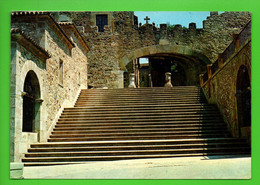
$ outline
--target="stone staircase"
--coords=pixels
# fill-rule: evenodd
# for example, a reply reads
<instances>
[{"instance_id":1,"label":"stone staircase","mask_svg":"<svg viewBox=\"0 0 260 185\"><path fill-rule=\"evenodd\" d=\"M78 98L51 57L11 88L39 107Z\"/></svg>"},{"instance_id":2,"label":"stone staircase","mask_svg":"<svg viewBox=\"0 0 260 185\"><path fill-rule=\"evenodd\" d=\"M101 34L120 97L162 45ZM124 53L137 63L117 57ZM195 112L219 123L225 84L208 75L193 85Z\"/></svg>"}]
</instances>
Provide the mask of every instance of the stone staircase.
<instances>
[{"instance_id":1,"label":"stone staircase","mask_svg":"<svg viewBox=\"0 0 260 185\"><path fill-rule=\"evenodd\" d=\"M93 89L83 90L73 108L65 108L52 133L47 143L32 144L22 161L25 166L66 164L81 163L92 161L104 161L130 159L197 156L228 155L246 155L250 154L250 148L244 140L231 137L222 119L216 106L208 104L201 92L201 88L194 86L177 86L179 87L168 88L156 87L158 88L118 89Z\"/></svg>"}]
</instances>

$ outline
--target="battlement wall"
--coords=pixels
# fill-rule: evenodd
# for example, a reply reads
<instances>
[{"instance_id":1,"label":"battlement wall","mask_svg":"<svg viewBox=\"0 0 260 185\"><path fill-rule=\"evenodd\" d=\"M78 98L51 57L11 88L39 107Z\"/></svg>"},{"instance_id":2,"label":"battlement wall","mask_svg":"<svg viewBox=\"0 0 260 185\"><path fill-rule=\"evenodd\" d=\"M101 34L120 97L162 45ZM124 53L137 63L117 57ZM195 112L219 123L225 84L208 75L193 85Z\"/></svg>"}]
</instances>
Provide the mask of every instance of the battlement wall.
<instances>
[{"instance_id":1,"label":"battlement wall","mask_svg":"<svg viewBox=\"0 0 260 185\"><path fill-rule=\"evenodd\" d=\"M233 33L238 33L251 19L251 12L226 12L219 14L216 12L211 12L207 19L203 21L203 28L197 28L196 23L190 23L188 28L179 25L169 26L166 24L161 24L157 28L154 23L150 24L138 25L134 20L134 12L101 12L107 14L110 18L107 26L104 26L104 32L99 32L92 14L96 12L66 12L66 14L78 27L82 32L86 41L89 45L90 51L88 54L89 68L89 73L93 76L89 78L90 82L93 86L100 87L104 86L113 88L117 86L116 84L117 78L115 74L124 69L119 66L119 62L123 56L128 55L143 47L161 45L176 45L188 47L190 49L205 55L213 63L218 57L232 41L233 37L232 38Z\"/></svg>"}]
</instances>

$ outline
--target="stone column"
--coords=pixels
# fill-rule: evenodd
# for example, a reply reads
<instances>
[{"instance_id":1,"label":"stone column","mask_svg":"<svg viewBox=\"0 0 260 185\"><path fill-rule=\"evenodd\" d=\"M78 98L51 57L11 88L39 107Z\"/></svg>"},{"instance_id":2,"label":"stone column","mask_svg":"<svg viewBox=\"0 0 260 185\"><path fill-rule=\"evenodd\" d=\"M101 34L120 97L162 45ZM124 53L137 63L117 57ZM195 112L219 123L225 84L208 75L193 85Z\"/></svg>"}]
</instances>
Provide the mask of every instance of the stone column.
<instances>
[{"instance_id":1,"label":"stone column","mask_svg":"<svg viewBox=\"0 0 260 185\"><path fill-rule=\"evenodd\" d=\"M234 49L234 52L237 52L239 48L239 34L233 33Z\"/></svg>"},{"instance_id":2,"label":"stone column","mask_svg":"<svg viewBox=\"0 0 260 185\"><path fill-rule=\"evenodd\" d=\"M43 136L45 131L46 133L46 130L40 127L44 126L43 125L43 123L41 123L42 118L41 114L42 104L44 100L40 98L39 98L35 100L35 131L38 135L38 136L37 140L39 141L43 141Z\"/></svg>"},{"instance_id":3,"label":"stone column","mask_svg":"<svg viewBox=\"0 0 260 185\"><path fill-rule=\"evenodd\" d=\"M135 75L136 74L132 73L128 76L130 76L129 79L129 86L127 87L132 88L136 88L135 81Z\"/></svg>"},{"instance_id":4,"label":"stone column","mask_svg":"<svg viewBox=\"0 0 260 185\"><path fill-rule=\"evenodd\" d=\"M164 86L167 87L172 87L171 80L171 73L170 72L166 72L165 75L166 82Z\"/></svg>"},{"instance_id":5,"label":"stone column","mask_svg":"<svg viewBox=\"0 0 260 185\"><path fill-rule=\"evenodd\" d=\"M220 53L218 55L218 61L219 65L218 63L220 69L221 68L222 68L224 64L223 59L223 55L224 54Z\"/></svg>"},{"instance_id":6,"label":"stone column","mask_svg":"<svg viewBox=\"0 0 260 185\"><path fill-rule=\"evenodd\" d=\"M212 76L212 64L208 64L207 66L208 78L209 80Z\"/></svg>"},{"instance_id":7,"label":"stone column","mask_svg":"<svg viewBox=\"0 0 260 185\"><path fill-rule=\"evenodd\" d=\"M204 83L204 82L203 78L204 74L201 74L199 75L200 79L200 86L202 87Z\"/></svg>"}]
</instances>

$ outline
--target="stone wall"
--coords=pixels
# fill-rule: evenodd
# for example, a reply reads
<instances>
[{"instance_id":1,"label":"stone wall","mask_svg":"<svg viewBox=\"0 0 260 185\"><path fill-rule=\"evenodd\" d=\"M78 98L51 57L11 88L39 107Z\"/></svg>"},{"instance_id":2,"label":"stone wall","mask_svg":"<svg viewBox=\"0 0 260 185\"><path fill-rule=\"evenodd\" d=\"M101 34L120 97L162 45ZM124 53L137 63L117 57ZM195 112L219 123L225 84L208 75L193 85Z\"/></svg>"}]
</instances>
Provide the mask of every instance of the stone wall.
<instances>
[{"instance_id":1,"label":"stone wall","mask_svg":"<svg viewBox=\"0 0 260 185\"><path fill-rule=\"evenodd\" d=\"M109 25L105 27L105 32L98 32L93 19L94 12L61 12L58 14L66 14L77 26L81 26L86 40L90 47L90 51L88 55L89 61L89 73L93 75L89 79L89 83L96 87L106 87L113 88L117 87L117 77L113 71L121 70L125 71L125 65L120 65L122 58L127 55L130 55L141 48L144 48L148 46L167 45L186 47L199 53L200 53L206 57L212 62L214 62L220 53L229 45L232 40L232 34L235 32L239 32L251 18L250 12L225 12L219 15L214 11L203 23L203 28L197 29L195 23L190 23L189 28L185 28L180 25L175 25L173 29L169 29L166 24L161 24L159 29L152 24L134 25L133 16L133 12L101 12L107 14L111 17L110 20Z\"/></svg>"},{"instance_id":2,"label":"stone wall","mask_svg":"<svg viewBox=\"0 0 260 185\"><path fill-rule=\"evenodd\" d=\"M237 90L238 72L241 66L245 66L248 70L250 79L251 82L251 39L250 34L244 42L245 43L237 44L242 37L243 32L247 32L251 33L251 24L248 24L246 28L241 32L231 44L236 45L233 47L233 51L227 59L223 61L220 54L220 58L215 62L218 63L219 68L213 71L212 65L208 66L208 72L203 75L208 77L203 80L203 76L201 76L201 84L205 95L209 102L218 106L225 121L228 125L228 127L233 136L239 137L239 133L238 116L239 118L237 107ZM230 46L223 52L225 53L230 47Z\"/></svg>"},{"instance_id":3,"label":"stone wall","mask_svg":"<svg viewBox=\"0 0 260 185\"><path fill-rule=\"evenodd\" d=\"M75 35L73 30L65 35L64 31L61 32L61 27L47 15L30 15L15 17L12 21L12 28L19 28L29 39L28 43L32 42L31 46L27 45L23 46L23 43L12 39L11 62L11 147L11 161L20 161L30 144L36 142L46 142L64 107L73 107L79 93L82 88L87 88L87 75L88 73L86 51L82 45L82 41ZM43 101L40 106L39 113L39 120L36 120L34 132L22 132L22 128L23 100L22 95L25 78L29 71L33 71L38 78L40 89L40 97ZM51 58L43 60L38 53L39 48L48 52ZM63 63L63 80L59 81L60 65L61 60ZM38 20L41 20L39 25Z\"/></svg>"},{"instance_id":4,"label":"stone wall","mask_svg":"<svg viewBox=\"0 0 260 185\"><path fill-rule=\"evenodd\" d=\"M62 106L65 100L70 102L74 102L81 85L87 89L87 58L79 47L72 48L71 51L66 48L62 48L59 46L63 45L59 39L51 29L47 26L46 31L48 50L52 57L47 60L46 68L47 68L46 78L45 85L46 90L48 93L48 97L46 100L46 106L48 107L47 114L48 115L47 122L47 127L48 129L55 120L56 114ZM63 83L59 83L58 77L59 65L60 61L63 61ZM79 41L73 36L72 38L75 44L79 45ZM73 106L73 104L70 105Z\"/></svg>"},{"instance_id":5,"label":"stone wall","mask_svg":"<svg viewBox=\"0 0 260 185\"><path fill-rule=\"evenodd\" d=\"M43 80L46 74L45 68L46 70L45 62L41 60L34 55L21 45L13 41L12 46L11 55L13 56L11 62L11 79L10 102L11 100L10 107L11 116L10 121L10 161L20 161L27 149L30 143L37 142L39 138L39 140L46 140L46 132L45 134L42 132L46 131L46 124L45 120L41 120L41 128L36 130L36 132L32 133L23 133L22 130L23 99L22 94L24 86L24 83L26 75L29 71L34 71L37 75L39 81L39 85L42 87L44 86ZM45 88L41 88L41 96L44 100L45 96L44 93L44 89ZM42 110L45 109L43 104ZM43 113L41 116L43 117ZM39 126L37 122L37 126Z\"/></svg>"}]
</instances>

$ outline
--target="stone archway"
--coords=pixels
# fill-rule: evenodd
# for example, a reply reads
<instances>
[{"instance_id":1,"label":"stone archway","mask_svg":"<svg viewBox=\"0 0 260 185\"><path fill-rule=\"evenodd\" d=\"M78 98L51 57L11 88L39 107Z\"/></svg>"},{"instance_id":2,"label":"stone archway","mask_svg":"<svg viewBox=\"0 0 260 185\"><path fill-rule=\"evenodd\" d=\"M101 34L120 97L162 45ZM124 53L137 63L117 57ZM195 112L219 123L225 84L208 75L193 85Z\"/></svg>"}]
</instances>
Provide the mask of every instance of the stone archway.
<instances>
[{"instance_id":1,"label":"stone archway","mask_svg":"<svg viewBox=\"0 0 260 185\"><path fill-rule=\"evenodd\" d=\"M144 47L136 49L121 57L119 61L121 69L125 71L128 64L135 60L139 58L149 58L149 66L150 74L153 86L164 86L165 80L165 72L172 72L172 83L175 85L199 85L199 74L206 72L206 65L211 63L207 57L199 52L191 49L191 48L184 46L174 45L170 44L168 45L156 45ZM174 66L174 70L172 69Z\"/></svg>"},{"instance_id":2,"label":"stone archway","mask_svg":"<svg viewBox=\"0 0 260 185\"><path fill-rule=\"evenodd\" d=\"M41 121L40 120L40 107L41 102L39 102L40 97L41 97L39 81L37 76L34 71L30 70L27 74L25 78L23 90L23 106L22 108L23 112L22 127L22 131L25 132L35 132L36 130L37 125L41 124L37 122Z\"/></svg>"},{"instance_id":3,"label":"stone archway","mask_svg":"<svg viewBox=\"0 0 260 185\"><path fill-rule=\"evenodd\" d=\"M251 86L249 73L248 69L245 65L241 65L238 71L237 76L236 90L237 108L237 125L239 132L239 137L244 137L248 138L251 134Z\"/></svg>"},{"instance_id":4,"label":"stone archway","mask_svg":"<svg viewBox=\"0 0 260 185\"><path fill-rule=\"evenodd\" d=\"M193 50L188 47L184 46L173 45L169 44L170 45L156 45L144 47L134 50L125 55L121 57L120 58L119 62L122 69L131 61L138 58L150 55L161 53L171 53L176 55L180 55L192 57L196 58L206 64L210 64L211 63L209 59L204 55L197 51Z\"/></svg>"}]
</instances>

